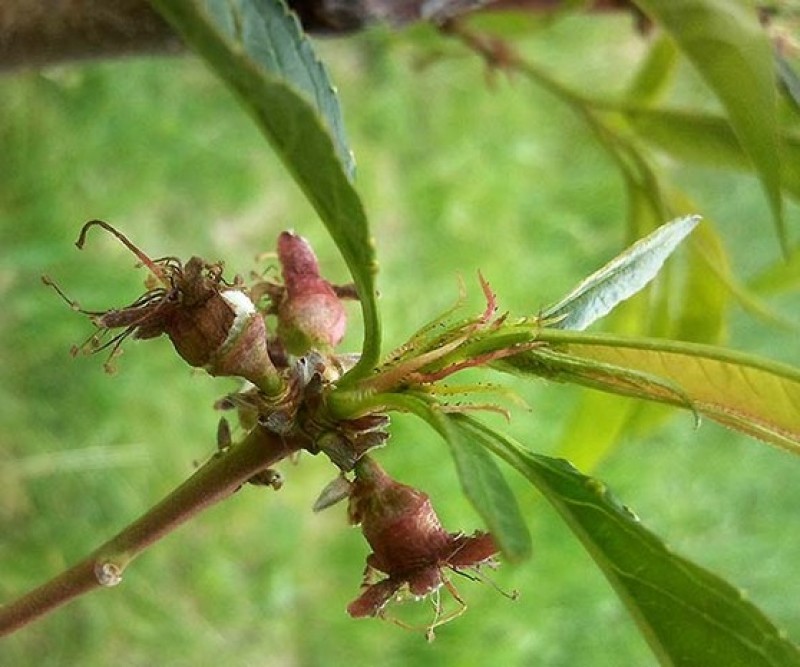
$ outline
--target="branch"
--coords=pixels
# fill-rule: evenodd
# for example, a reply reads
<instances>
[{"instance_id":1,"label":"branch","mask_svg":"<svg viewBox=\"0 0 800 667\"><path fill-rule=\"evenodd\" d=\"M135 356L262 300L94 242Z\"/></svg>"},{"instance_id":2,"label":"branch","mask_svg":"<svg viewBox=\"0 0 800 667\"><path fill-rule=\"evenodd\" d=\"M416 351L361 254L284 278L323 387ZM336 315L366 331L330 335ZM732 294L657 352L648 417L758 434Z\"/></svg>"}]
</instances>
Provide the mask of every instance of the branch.
<instances>
[{"instance_id":1,"label":"branch","mask_svg":"<svg viewBox=\"0 0 800 667\"><path fill-rule=\"evenodd\" d=\"M143 0L52 0L45 2L26 0L3 0L0 4L0 69L7 70L22 67L38 67L64 61L97 58L117 57L136 54L175 53L182 51L181 42L164 20Z\"/></svg>"},{"instance_id":2,"label":"branch","mask_svg":"<svg viewBox=\"0 0 800 667\"><path fill-rule=\"evenodd\" d=\"M137 520L82 561L31 592L0 608L0 636L6 635L61 606L76 597L102 586L107 587L118 584L125 568L136 555L195 515L229 496L252 477L300 448L293 440L286 441L257 425L243 441L214 457L167 497Z\"/></svg>"},{"instance_id":3,"label":"branch","mask_svg":"<svg viewBox=\"0 0 800 667\"><path fill-rule=\"evenodd\" d=\"M146 0L50 0L44 2L33 0L0 0L0 71L26 67L40 67L67 61L141 55L184 53L184 47L176 34ZM343 35L361 30L377 22L387 22L396 26L425 20L425 5L437 3L414 0L398 3L393 0L288 0L288 4L298 16L305 30L312 34ZM480 3L462 5L460 11L490 11L503 10L547 12L561 8L561 0L487 0L484 9ZM630 9L630 0L595 0L586 6L589 11L619 10ZM460 3L452 2L453 8L458 8Z\"/></svg>"}]
</instances>

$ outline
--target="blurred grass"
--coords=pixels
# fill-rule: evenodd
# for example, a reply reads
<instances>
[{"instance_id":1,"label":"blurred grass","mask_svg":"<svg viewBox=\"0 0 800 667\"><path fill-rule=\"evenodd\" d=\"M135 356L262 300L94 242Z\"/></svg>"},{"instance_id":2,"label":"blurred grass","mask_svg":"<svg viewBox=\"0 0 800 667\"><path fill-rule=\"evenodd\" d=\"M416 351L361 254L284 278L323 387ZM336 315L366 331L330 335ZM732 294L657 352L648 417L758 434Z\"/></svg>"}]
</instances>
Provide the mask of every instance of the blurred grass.
<instances>
[{"instance_id":1,"label":"blurred grass","mask_svg":"<svg viewBox=\"0 0 800 667\"><path fill-rule=\"evenodd\" d=\"M81 253L72 245L81 223L94 216L111 221L151 255L224 257L231 272L249 272L257 252L271 250L279 230L293 228L311 239L332 279L345 279L342 264L310 209L231 97L197 62L188 58L135 60L22 73L0 80L0 294L4 306L0 319L0 458L0 596L9 600L79 559L168 492L213 451L216 419L211 403L231 386L186 370L165 340L128 345L115 376L103 374L101 357L70 359L68 349L89 334L89 326L38 281L45 272L90 310L128 303L141 291L142 272L133 269L134 259L111 238L94 233ZM528 564L495 572L497 585L523 594L514 604L486 586L457 582L471 611L440 631L433 645L388 623L348 620L343 608L357 594L366 549L356 530L347 528L343 506L313 516L309 506L333 473L324 461L305 456L299 466L285 465L286 487L278 493L248 487L155 546L129 568L122 586L80 600L0 643L0 665L353 665L647 665L655 662L608 586L567 531L523 483L512 480L529 515L536 555ZM445 44L456 55L418 67L430 36L396 39L380 32L320 46L340 89L363 194L378 242L387 350L455 300L459 273L479 306L476 272L480 268L511 312L534 313L620 250L625 236L624 195L620 178L580 124L551 98L519 80L487 83L482 63ZM681 416L656 433L624 444L599 472L621 498L677 549L733 580L795 637L800 636L796 567L800 546L793 522L800 497L796 463L781 453L708 424L695 431L689 417ZM619 88L640 45L624 19L571 19L542 30L527 46L533 56L575 84ZM678 176L720 225L736 270L746 275L775 260L777 254L766 205L754 180L683 169ZM461 497L445 447L410 418L396 418L391 443L379 456L396 477L427 489L451 530L477 528L477 517ZM553 448L579 393L568 386L514 385L532 408L516 411L509 430L539 452ZM789 361L800 362L795 339L734 312L729 329L736 345ZM358 347L358 325L354 324L349 347ZM796 308L797 300L782 296L783 308Z\"/></svg>"}]
</instances>

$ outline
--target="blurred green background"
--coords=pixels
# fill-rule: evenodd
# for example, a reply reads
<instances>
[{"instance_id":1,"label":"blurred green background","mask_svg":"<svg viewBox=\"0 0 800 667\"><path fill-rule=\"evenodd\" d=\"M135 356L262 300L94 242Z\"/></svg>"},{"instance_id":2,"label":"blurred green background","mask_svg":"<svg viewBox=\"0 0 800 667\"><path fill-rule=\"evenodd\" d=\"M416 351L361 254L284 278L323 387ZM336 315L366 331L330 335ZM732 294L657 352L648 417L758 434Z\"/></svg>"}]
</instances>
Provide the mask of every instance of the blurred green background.
<instances>
[{"instance_id":1,"label":"blurred green background","mask_svg":"<svg viewBox=\"0 0 800 667\"><path fill-rule=\"evenodd\" d=\"M16 73L0 79L0 439L0 595L7 601L80 559L175 487L214 451L217 418L212 403L234 385L187 370L166 340L127 344L116 375L104 374L101 357L69 357L70 346L86 338L92 328L39 282L46 272L88 310L128 304L141 292L143 273L116 240L97 231L81 253L72 245L82 222L94 217L110 221L152 256L224 258L231 274L270 264L255 255L272 250L278 232L290 227L311 239L331 280L347 279L342 263L313 212L230 94L193 58L153 58ZM366 549L358 531L347 526L343 505L314 516L310 506L334 471L325 461L304 455L298 465L284 464L285 489L246 488L146 551L127 571L121 587L88 595L0 643L1 665L457 665L648 665L656 662L604 579L552 511L512 475L534 537L535 558L519 567L503 566L492 576L501 588L521 591L513 603L488 586L456 581L471 609L462 618L440 629L434 644L389 623L348 619L345 605L357 595ZM348 131L359 165L358 183L377 239L387 350L455 300L461 275L479 307L478 269L490 280L504 309L534 314L620 250L627 243L622 180L581 124L560 103L523 80L487 76L482 62L426 33L395 37L378 32L318 46L340 91ZM800 502L799 465L787 454L705 423L696 430L690 415L678 414L660 430L625 439L595 472L675 549L730 579L795 638L800 637L800 541L794 520ZM570 18L537 31L524 47L537 61L579 87L612 91L624 85L644 45L627 18ZM719 226L736 274L744 279L778 260L778 245L756 180L675 165L675 177ZM389 445L377 455L396 478L427 490L448 529L473 531L479 520L461 495L445 445L410 418L397 417ZM564 386L512 384L530 406L516 409L508 430L536 451L553 452L582 391ZM733 308L727 325L730 344L792 363L800 362L795 331L774 329ZM797 322L798 295L783 294L772 304ZM349 348L359 344L358 309L353 307ZM433 44L452 55L432 59ZM685 70L688 94L699 85Z\"/></svg>"}]
</instances>

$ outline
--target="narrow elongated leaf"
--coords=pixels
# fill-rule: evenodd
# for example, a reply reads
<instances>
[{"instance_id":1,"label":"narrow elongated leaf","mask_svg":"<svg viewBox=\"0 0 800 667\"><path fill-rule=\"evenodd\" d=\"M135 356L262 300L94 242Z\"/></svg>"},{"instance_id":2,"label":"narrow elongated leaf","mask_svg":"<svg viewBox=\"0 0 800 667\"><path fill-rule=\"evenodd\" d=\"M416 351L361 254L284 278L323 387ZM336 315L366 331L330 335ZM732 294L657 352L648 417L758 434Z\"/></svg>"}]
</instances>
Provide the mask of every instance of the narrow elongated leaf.
<instances>
[{"instance_id":1,"label":"narrow elongated leaf","mask_svg":"<svg viewBox=\"0 0 800 667\"><path fill-rule=\"evenodd\" d=\"M776 54L776 66L779 78L785 92L795 108L800 110L800 77L786 58L779 54Z\"/></svg>"},{"instance_id":2,"label":"narrow elongated leaf","mask_svg":"<svg viewBox=\"0 0 800 667\"><path fill-rule=\"evenodd\" d=\"M685 270L678 281L667 282L669 292L661 305L666 317L661 317L661 326L649 327L645 335L711 344L717 344L724 335L730 297L735 286L728 269L729 262L720 238L710 220L705 220L699 225L687 247ZM587 428L558 451L557 455L568 459L585 472L590 472L593 468L580 462L584 459L571 456L571 452L595 445L600 447L599 451L589 450L590 461L602 456L604 440L614 428L620 430L620 437L639 438L659 427L674 414L664 406L650 402L632 401L601 392L585 392L581 400L590 406L597 402L603 407L584 418ZM669 195L673 205L684 209L695 207L674 188ZM644 321L653 320L652 316L645 315ZM615 329L613 333L632 334ZM595 424L593 429L588 427L590 421Z\"/></svg>"},{"instance_id":3,"label":"narrow elongated leaf","mask_svg":"<svg viewBox=\"0 0 800 667\"><path fill-rule=\"evenodd\" d=\"M766 268L750 281L749 287L761 294L773 294L800 289L800 248L796 248L791 254L788 260L778 262Z\"/></svg>"},{"instance_id":4,"label":"narrow elongated leaf","mask_svg":"<svg viewBox=\"0 0 800 667\"><path fill-rule=\"evenodd\" d=\"M579 404L567 420L565 431L559 441L554 454L569 460L575 465L586 471L591 471L619 445L622 434L635 408L634 402L617 396L599 392L585 392L581 397Z\"/></svg>"},{"instance_id":5,"label":"narrow elongated leaf","mask_svg":"<svg viewBox=\"0 0 800 667\"><path fill-rule=\"evenodd\" d=\"M678 53L672 40L662 36L655 41L650 48L645 59L630 84L625 96L634 103L641 105L647 105L657 102L662 96L671 82L678 60Z\"/></svg>"},{"instance_id":6,"label":"narrow elongated leaf","mask_svg":"<svg viewBox=\"0 0 800 667\"><path fill-rule=\"evenodd\" d=\"M741 170L752 170L752 164L748 159L730 125L724 117L703 112L635 107L628 106L620 109L636 133L668 154L681 160L707 166L735 168Z\"/></svg>"},{"instance_id":7,"label":"narrow elongated leaf","mask_svg":"<svg viewBox=\"0 0 800 667\"><path fill-rule=\"evenodd\" d=\"M724 337L727 313L730 297L731 274L728 257L720 235L710 220L705 220L697 229L687 247L686 275L680 287L680 297L675 299L675 317L664 337L703 343L716 344ZM673 199L680 197L676 192ZM659 337L665 334L657 333ZM688 202L684 197L679 198Z\"/></svg>"},{"instance_id":8,"label":"narrow elongated leaf","mask_svg":"<svg viewBox=\"0 0 800 667\"><path fill-rule=\"evenodd\" d=\"M800 455L800 371L792 367L722 348L706 345L658 339L624 338L544 329L539 332L538 339L552 344L551 348L537 348L494 363L494 367L507 371L541 376L558 381L573 382L620 394L689 408L725 425L784 448Z\"/></svg>"},{"instance_id":9,"label":"narrow elongated leaf","mask_svg":"<svg viewBox=\"0 0 800 667\"><path fill-rule=\"evenodd\" d=\"M574 410L566 421L564 429L554 451L554 455L571 461L582 470L590 471L612 452L621 442L626 425L637 404L614 395L598 392L584 392ZM650 299L646 289L637 296L627 301L612 313L604 323L605 329L618 335L644 335L650 333L649 327L659 327L665 319L666 304L664 299ZM628 228L635 230L651 230L658 226L661 216L656 210L649 192L631 179L626 177L628 208Z\"/></svg>"},{"instance_id":10,"label":"narrow elongated leaf","mask_svg":"<svg viewBox=\"0 0 800 667\"><path fill-rule=\"evenodd\" d=\"M760 24L753 3L746 0L634 0L636 4L668 32L724 105L732 127L746 153L753 162L771 207L782 247L786 248L788 241L785 227L781 194L781 157L779 148L777 98L772 48L768 37Z\"/></svg>"},{"instance_id":11,"label":"narrow elongated leaf","mask_svg":"<svg viewBox=\"0 0 800 667\"><path fill-rule=\"evenodd\" d=\"M744 598L743 593L709 571L674 553L656 536L645 528L634 514L614 497L602 482L584 475L566 461L535 454L467 416L456 416L456 420L482 444L513 466L539 490L558 512L596 562L627 608L662 665L718 665L728 667L787 667L800 665L800 651L760 610Z\"/></svg>"},{"instance_id":12,"label":"narrow elongated leaf","mask_svg":"<svg viewBox=\"0 0 800 667\"><path fill-rule=\"evenodd\" d=\"M700 216L687 216L663 225L654 232L636 243L581 283L563 299L543 312L542 317L546 320L553 320L552 326L563 329L582 330L598 319L604 316L620 303L639 291L656 276L666 259L699 222Z\"/></svg>"},{"instance_id":13,"label":"narrow elongated leaf","mask_svg":"<svg viewBox=\"0 0 800 667\"><path fill-rule=\"evenodd\" d=\"M316 210L343 255L357 287L364 316L365 336L362 358L349 375L353 379L370 371L379 359L380 328L375 300L375 278L376 266L373 243L362 203L351 182L352 162L341 128L341 120L334 91L295 18L280 0L152 0L152 4L173 26L188 44L234 91Z\"/></svg>"},{"instance_id":14,"label":"narrow elongated leaf","mask_svg":"<svg viewBox=\"0 0 800 667\"><path fill-rule=\"evenodd\" d=\"M731 127L725 118L708 113L636 107L623 107L619 109L640 137L671 157L704 166L742 171L751 171L753 166ZM786 193L796 199L800 199L800 138L796 134L786 133L781 135L781 146L784 157L781 175L781 186Z\"/></svg>"},{"instance_id":15,"label":"narrow elongated leaf","mask_svg":"<svg viewBox=\"0 0 800 667\"><path fill-rule=\"evenodd\" d=\"M450 416L445 417L450 423L446 431L446 437L451 447L451 452L466 496L483 517L489 529L506 557L511 561L519 561L530 557L532 548L530 535L515 497L492 456L454 422Z\"/></svg>"},{"instance_id":16,"label":"narrow elongated leaf","mask_svg":"<svg viewBox=\"0 0 800 667\"><path fill-rule=\"evenodd\" d=\"M238 46L244 58L239 64L260 69L266 74L286 83L315 109L329 131L338 157L349 177L353 176L355 169L354 159L347 142L340 106L332 84L325 69L313 50L311 43L304 35L297 19L281 0L194 0L164 3L155 0L154 4L190 30L195 29L197 20L207 21L218 37L234 48ZM196 43L189 44L196 48ZM207 51L202 49L200 55Z\"/></svg>"},{"instance_id":17,"label":"narrow elongated leaf","mask_svg":"<svg viewBox=\"0 0 800 667\"><path fill-rule=\"evenodd\" d=\"M451 416L424 397L405 395L396 399L402 402L402 409L413 413L427 422L443 437L449 446L464 493L483 519L489 531L506 558L513 562L524 560L531 555L531 538L516 499L506 480L491 455L463 431Z\"/></svg>"}]
</instances>

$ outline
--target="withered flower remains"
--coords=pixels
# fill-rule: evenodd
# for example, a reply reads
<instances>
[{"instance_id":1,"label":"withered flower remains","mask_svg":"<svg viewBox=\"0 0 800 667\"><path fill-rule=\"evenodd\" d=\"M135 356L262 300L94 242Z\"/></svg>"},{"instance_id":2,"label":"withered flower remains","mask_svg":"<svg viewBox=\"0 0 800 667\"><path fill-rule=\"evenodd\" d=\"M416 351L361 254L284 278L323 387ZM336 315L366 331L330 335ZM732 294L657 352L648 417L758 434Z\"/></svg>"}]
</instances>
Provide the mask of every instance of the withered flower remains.
<instances>
[{"instance_id":1,"label":"withered flower remains","mask_svg":"<svg viewBox=\"0 0 800 667\"><path fill-rule=\"evenodd\" d=\"M150 339L166 334L181 357L191 366L204 368L209 374L216 376L239 376L265 390L274 391L277 383L277 372L268 354L266 324L251 299L238 283L229 283L224 280L222 263L210 264L198 257L192 257L184 264L174 256L152 260L118 231L103 221L93 220L83 226L76 245L83 248L87 232L92 226L100 226L116 236L140 261L150 272L152 288L127 307L102 312L79 310L89 316L99 331L88 343L93 352L111 346L113 358L123 340L129 336L138 339ZM109 332L120 329L110 340L103 340ZM47 283L57 288L48 278Z\"/></svg>"},{"instance_id":2,"label":"withered flower remains","mask_svg":"<svg viewBox=\"0 0 800 667\"><path fill-rule=\"evenodd\" d=\"M473 578L479 565L493 565L498 548L491 534L479 531L470 536L445 530L425 493L391 478L367 453L387 441L389 418L382 403L348 413L329 409L340 378L355 365L357 357L334 351L344 337L347 321L342 299L358 298L353 285L335 286L321 276L316 256L306 240L290 231L281 233L276 247L283 283L260 280L246 287L240 278L226 281L221 262L209 263L195 256L184 263L174 257L152 259L106 222L94 220L83 226L76 245L83 247L88 230L97 225L117 237L150 272L146 292L127 307L100 312L83 310L67 298L53 282L45 278L75 309L89 316L98 330L83 348L95 351L110 348L112 359L126 338L148 339L166 335L180 356L191 366L205 369L210 375L240 377L250 382L217 402L217 408L236 410L240 428L250 433L260 428L292 446L285 449L326 455L341 474L326 488L315 506L316 511L347 497L349 522L360 527L371 548L361 594L347 607L351 617L383 617L388 602L403 594L418 598L434 596L436 615L427 628L430 639L434 628L462 613L466 606L450 579L450 571ZM490 335L504 320L495 316L495 298L487 283L481 280L488 302L484 313L440 334L426 329L363 381L359 391L373 394L422 385L430 386L455 372L519 350L513 349L462 355L462 348L478 335ZM236 447L227 421L219 421L217 458ZM278 472L268 468L248 481L278 489L284 483ZM450 593L458 608L444 614L440 591ZM271 331L265 318L277 320Z\"/></svg>"},{"instance_id":3,"label":"withered flower remains","mask_svg":"<svg viewBox=\"0 0 800 667\"><path fill-rule=\"evenodd\" d=\"M414 597L424 597L445 587L460 605L457 615L466 607L444 570L449 569L457 572L473 569L482 564L492 564L498 549L491 535L478 531L471 536L447 532L440 523L427 494L394 480L370 457L365 456L355 466L355 479L350 490L348 514L351 522L359 526L373 551L367 558L367 567L362 594L348 606L348 612L352 617L380 616L388 602L405 586ZM448 620L454 616L436 620L428 630ZM375 581L380 572L388 576Z\"/></svg>"}]
</instances>

